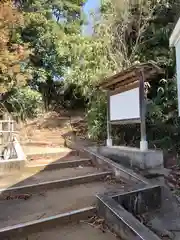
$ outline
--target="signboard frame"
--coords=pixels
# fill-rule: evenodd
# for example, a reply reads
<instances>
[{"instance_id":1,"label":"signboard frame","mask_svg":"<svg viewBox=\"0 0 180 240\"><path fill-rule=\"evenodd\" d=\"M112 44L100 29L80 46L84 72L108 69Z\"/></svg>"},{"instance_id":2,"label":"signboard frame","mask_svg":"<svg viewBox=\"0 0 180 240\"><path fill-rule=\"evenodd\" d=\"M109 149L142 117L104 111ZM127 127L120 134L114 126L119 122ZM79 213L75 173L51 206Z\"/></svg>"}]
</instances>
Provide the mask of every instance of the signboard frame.
<instances>
[{"instance_id":1,"label":"signboard frame","mask_svg":"<svg viewBox=\"0 0 180 240\"><path fill-rule=\"evenodd\" d=\"M137 87L121 93L111 94L110 97L110 122L113 124L124 124L129 123L140 122L140 114L139 95L139 87ZM120 109L118 109L119 107L120 105Z\"/></svg>"},{"instance_id":2,"label":"signboard frame","mask_svg":"<svg viewBox=\"0 0 180 240\"><path fill-rule=\"evenodd\" d=\"M147 138L146 133L146 105L145 88L144 84L145 80L144 72L142 71L140 71L139 78L139 100L139 104L140 118L136 119L128 119L113 121L109 120L111 119L110 114L110 96L114 95L110 92L112 91L107 91L107 133L107 145L112 146L112 137L111 135L112 125L118 125L136 123L140 123L141 131L141 137L140 148L142 151L146 151L148 148Z\"/></svg>"}]
</instances>

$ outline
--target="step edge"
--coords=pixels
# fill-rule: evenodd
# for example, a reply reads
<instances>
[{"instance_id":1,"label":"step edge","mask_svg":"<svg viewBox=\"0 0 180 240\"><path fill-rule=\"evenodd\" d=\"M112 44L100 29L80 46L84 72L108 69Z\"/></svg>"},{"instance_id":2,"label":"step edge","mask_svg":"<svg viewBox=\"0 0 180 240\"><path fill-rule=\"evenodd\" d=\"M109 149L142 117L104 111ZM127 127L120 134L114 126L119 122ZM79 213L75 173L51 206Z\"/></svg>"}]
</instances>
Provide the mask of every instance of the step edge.
<instances>
[{"instance_id":1,"label":"step edge","mask_svg":"<svg viewBox=\"0 0 180 240\"><path fill-rule=\"evenodd\" d=\"M39 164L31 166L26 166L25 170L26 169L29 169L37 167L49 166L54 165L62 165L60 164L64 165L62 164L67 164L67 165L72 163L76 163L80 162L78 163L83 162L91 162L91 159L85 158L84 159L78 160L67 161L59 162L55 163L57 162L52 162L48 164ZM34 161L29 161L32 162ZM37 159L36 161L38 161Z\"/></svg>"},{"instance_id":2,"label":"step edge","mask_svg":"<svg viewBox=\"0 0 180 240\"><path fill-rule=\"evenodd\" d=\"M16 230L32 226L38 224L42 224L46 222L49 222L53 220L57 220L63 218L69 217L73 215L82 214L90 211L94 212L92 211L96 212L96 207L90 206L85 208L73 210L65 213L61 213L56 215L54 215L44 218L40 219L17 224L2 228L0 228L0 234L8 232L14 230L12 231Z\"/></svg>"},{"instance_id":3,"label":"step edge","mask_svg":"<svg viewBox=\"0 0 180 240\"><path fill-rule=\"evenodd\" d=\"M60 183L60 182L62 183L68 181L80 180L86 178L97 176L105 175L109 175L113 173L109 171L102 171L104 172L99 172L91 174L88 174L84 175L71 178L65 178L63 179L50 181L46 182L42 182L38 184L33 184L21 186L8 188L5 188L1 189L0 187L0 195L4 193L4 192L15 191L21 190L24 189L43 186L51 184Z\"/></svg>"},{"instance_id":4,"label":"step edge","mask_svg":"<svg viewBox=\"0 0 180 240\"><path fill-rule=\"evenodd\" d=\"M48 156L59 155L63 153L68 154L75 153L78 151L74 150L69 151L71 152L57 152L59 151L55 152L51 152L37 153L31 153L33 154L27 153L26 156L27 158L34 157Z\"/></svg>"}]
</instances>

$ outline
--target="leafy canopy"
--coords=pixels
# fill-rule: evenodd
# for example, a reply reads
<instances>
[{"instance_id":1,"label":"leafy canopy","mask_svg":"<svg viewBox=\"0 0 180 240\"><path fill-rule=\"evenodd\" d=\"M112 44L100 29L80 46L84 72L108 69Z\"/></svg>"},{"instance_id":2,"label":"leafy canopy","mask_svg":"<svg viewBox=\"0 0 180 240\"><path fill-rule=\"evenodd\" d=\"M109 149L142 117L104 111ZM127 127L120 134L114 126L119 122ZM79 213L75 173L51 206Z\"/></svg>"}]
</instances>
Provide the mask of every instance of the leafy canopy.
<instances>
[{"instance_id":1,"label":"leafy canopy","mask_svg":"<svg viewBox=\"0 0 180 240\"><path fill-rule=\"evenodd\" d=\"M28 53L25 49L25 46L20 45L13 41L13 39L15 32L19 27L23 25L23 17L22 15L11 2L12 1L4 0L0 2L0 92L3 93L9 91L12 87L24 85L29 77L28 73L23 71L23 67L21 63L24 62L26 57L27 57Z\"/></svg>"}]
</instances>

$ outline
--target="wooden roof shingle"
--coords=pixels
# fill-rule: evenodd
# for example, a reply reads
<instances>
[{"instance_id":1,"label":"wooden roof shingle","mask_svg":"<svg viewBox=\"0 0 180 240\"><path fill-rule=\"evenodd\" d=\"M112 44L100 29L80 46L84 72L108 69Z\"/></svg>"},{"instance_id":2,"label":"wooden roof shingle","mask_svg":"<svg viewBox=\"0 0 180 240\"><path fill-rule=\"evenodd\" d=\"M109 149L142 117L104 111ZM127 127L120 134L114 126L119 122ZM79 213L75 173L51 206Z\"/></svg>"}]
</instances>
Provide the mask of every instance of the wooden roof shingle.
<instances>
[{"instance_id":1,"label":"wooden roof shingle","mask_svg":"<svg viewBox=\"0 0 180 240\"><path fill-rule=\"evenodd\" d=\"M110 77L103 79L103 81L97 86L100 88L104 90L108 90L111 91L112 94L115 94L123 92L130 90L139 86L139 80L141 76L142 72L144 76L144 81L147 82L156 76L163 73L162 69L157 66L153 63L144 63L142 64L136 65L131 67L116 74Z\"/></svg>"}]
</instances>

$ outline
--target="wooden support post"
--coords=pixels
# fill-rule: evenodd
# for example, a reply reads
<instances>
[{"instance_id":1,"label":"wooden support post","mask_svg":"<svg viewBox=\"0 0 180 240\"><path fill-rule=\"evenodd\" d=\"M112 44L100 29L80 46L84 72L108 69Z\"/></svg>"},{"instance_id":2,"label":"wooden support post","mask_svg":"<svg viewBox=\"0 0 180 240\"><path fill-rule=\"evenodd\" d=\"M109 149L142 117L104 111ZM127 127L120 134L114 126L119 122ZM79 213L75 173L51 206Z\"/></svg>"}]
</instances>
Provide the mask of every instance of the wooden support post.
<instances>
[{"instance_id":1,"label":"wooden support post","mask_svg":"<svg viewBox=\"0 0 180 240\"><path fill-rule=\"evenodd\" d=\"M111 130L110 115L110 95L108 90L107 92L107 140L106 145L108 146L112 146L112 141Z\"/></svg>"},{"instance_id":2,"label":"wooden support post","mask_svg":"<svg viewBox=\"0 0 180 240\"><path fill-rule=\"evenodd\" d=\"M148 145L146 137L146 107L145 90L144 83L145 81L144 76L144 72L142 69L140 72L139 89L139 93L140 111L141 127L141 135L140 150L142 151L146 151L148 149Z\"/></svg>"}]
</instances>

